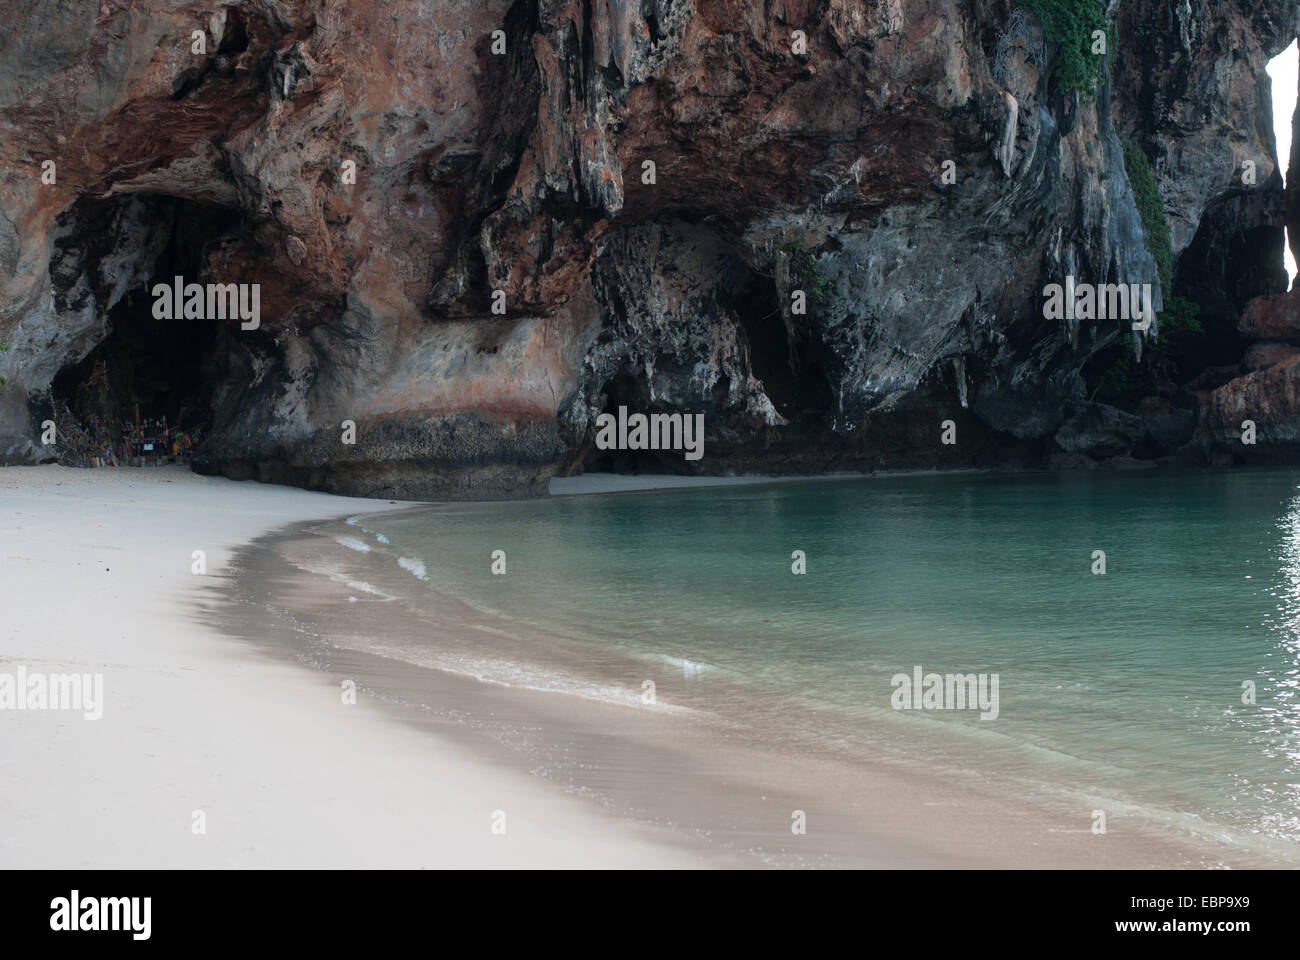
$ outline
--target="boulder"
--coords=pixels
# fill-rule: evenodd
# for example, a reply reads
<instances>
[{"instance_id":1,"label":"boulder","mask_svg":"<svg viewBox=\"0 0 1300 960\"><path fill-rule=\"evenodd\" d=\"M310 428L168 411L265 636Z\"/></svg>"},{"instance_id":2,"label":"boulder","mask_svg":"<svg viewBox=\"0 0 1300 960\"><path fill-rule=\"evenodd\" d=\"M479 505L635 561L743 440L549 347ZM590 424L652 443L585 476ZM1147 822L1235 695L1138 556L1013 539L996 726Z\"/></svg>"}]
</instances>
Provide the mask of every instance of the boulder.
<instances>
[{"instance_id":1,"label":"boulder","mask_svg":"<svg viewBox=\"0 0 1300 960\"><path fill-rule=\"evenodd\" d=\"M1075 406L1073 414L1055 433L1056 444L1068 453L1081 453L1098 460L1128 454L1147 431L1142 418L1108 405L1096 403L1082 403Z\"/></svg>"},{"instance_id":2,"label":"boulder","mask_svg":"<svg viewBox=\"0 0 1300 960\"><path fill-rule=\"evenodd\" d=\"M1249 371L1255 371L1264 370L1300 356L1300 346L1274 341L1259 341L1249 346L1242 364Z\"/></svg>"},{"instance_id":3,"label":"boulder","mask_svg":"<svg viewBox=\"0 0 1300 960\"><path fill-rule=\"evenodd\" d=\"M1294 290L1290 292L1270 297L1259 297L1249 302L1243 312L1238 325L1239 332L1248 339L1263 341L1279 341L1300 345L1300 290Z\"/></svg>"},{"instance_id":4,"label":"boulder","mask_svg":"<svg viewBox=\"0 0 1300 960\"><path fill-rule=\"evenodd\" d=\"M1300 356L1290 360L1233 380L1210 394L1195 440L1213 462L1300 462ZM1243 442L1246 420L1254 424L1254 443Z\"/></svg>"},{"instance_id":5,"label":"boulder","mask_svg":"<svg viewBox=\"0 0 1300 960\"><path fill-rule=\"evenodd\" d=\"M1160 455L1169 455L1188 444L1193 439L1195 424L1194 411L1189 407L1180 409L1164 397L1149 397L1143 399L1138 409L1147 435Z\"/></svg>"}]
</instances>

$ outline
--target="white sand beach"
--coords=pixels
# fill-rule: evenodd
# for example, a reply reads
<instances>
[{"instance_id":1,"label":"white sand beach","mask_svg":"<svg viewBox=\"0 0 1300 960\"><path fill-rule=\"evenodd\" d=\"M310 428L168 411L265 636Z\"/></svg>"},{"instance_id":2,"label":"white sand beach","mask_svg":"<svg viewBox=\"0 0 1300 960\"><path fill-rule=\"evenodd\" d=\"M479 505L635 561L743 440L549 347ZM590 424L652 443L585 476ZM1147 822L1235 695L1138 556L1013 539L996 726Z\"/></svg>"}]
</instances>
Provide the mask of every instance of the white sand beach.
<instances>
[{"instance_id":1,"label":"white sand beach","mask_svg":"<svg viewBox=\"0 0 1300 960\"><path fill-rule=\"evenodd\" d=\"M1236 865L1219 850L1133 829L1118 815L1104 841L1090 834L1086 812L1054 817L982 774L951 783L916 767L838 763L776 752L678 716L499 685L352 653L344 642L331 647L328 669L312 669L287 649L269 653L257 631L231 627L230 557L260 536L296 524L404 508L389 501L355 500L284 487L198 476L185 468L75 470L49 466L0 470L0 673L103 674L102 719L67 710L0 710L0 867L705 867L710 866L1099 867ZM269 596L288 594L323 637L404 629L324 575L294 572L291 580L265 580ZM371 690L347 705L338 678L368 672L375 688L400 691L418 673L419 695L441 706L441 716L418 723ZM539 764L447 719L475 715L521 739L544 742L562 762ZM486 624L449 601L433 629L480 637ZM808 835L791 837L793 810L808 811ZM206 574L192 573L193 552L206 553Z\"/></svg>"},{"instance_id":2,"label":"white sand beach","mask_svg":"<svg viewBox=\"0 0 1300 960\"><path fill-rule=\"evenodd\" d=\"M364 696L347 706L331 679L293 665L255 657L194 619L195 603L208 579L220 576L231 548L273 527L297 520L396 508L387 501L352 500L290 488L199 476L184 468L78 470L49 466L0 470L0 672L103 673L105 700L102 720L62 711L0 711L0 867L184 867L695 866L704 863L648 828L618 819L529 775L480 762L461 748L395 722ZM207 576L190 573L194 550L206 551ZM491 832L496 810L506 813L505 835ZM204 812L206 833L193 832L195 810Z\"/></svg>"}]
</instances>

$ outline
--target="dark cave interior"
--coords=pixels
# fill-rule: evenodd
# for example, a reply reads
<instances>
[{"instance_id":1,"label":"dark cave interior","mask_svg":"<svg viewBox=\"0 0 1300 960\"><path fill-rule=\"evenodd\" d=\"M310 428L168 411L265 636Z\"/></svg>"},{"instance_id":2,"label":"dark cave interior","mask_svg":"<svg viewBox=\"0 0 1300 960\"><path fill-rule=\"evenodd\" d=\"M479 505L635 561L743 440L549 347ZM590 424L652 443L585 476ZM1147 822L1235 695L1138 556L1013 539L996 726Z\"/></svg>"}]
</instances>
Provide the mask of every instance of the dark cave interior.
<instances>
[{"instance_id":1,"label":"dark cave interior","mask_svg":"<svg viewBox=\"0 0 1300 960\"><path fill-rule=\"evenodd\" d=\"M207 245L241 229L239 212L220 205L154 194L79 203L67 216L75 219L70 236L95 237L83 251L56 247L55 259L80 258L89 272L97 300L110 280L100 275L102 259L122 242L128 204L134 203L136 220L147 224L147 236L130 238L147 249L160 251L148 270L148 283L133 283L107 314L107 335L81 360L62 369L52 382L51 395L56 412L111 440L126 423L162 421L191 433L208 430L212 420L211 397L217 374L213 359L221 322L213 319L162 319L154 317L154 284L171 282L178 275L190 282L200 279Z\"/></svg>"},{"instance_id":2,"label":"dark cave interior","mask_svg":"<svg viewBox=\"0 0 1300 960\"><path fill-rule=\"evenodd\" d=\"M718 310L738 319L753 375L758 378L777 412L788 422L783 435L796 442L824 439L829 428L835 395L823 364L828 358L826 346L819 341L807 315L791 315L779 296L774 278L753 271L736 256L725 258L718 290ZM690 473L694 471L679 451L602 450L592 447L582 464L585 471L632 473ZM620 406L643 413L689 412L684 406L654 402L643 372L631 373L625 370L611 378L603 387L605 401L601 413L616 414ZM725 373L712 387L710 397L698 397L698 412L708 412L710 426L725 421L731 382ZM689 371L674 371L670 360L660 356L655 369L674 375L674 379L689 380Z\"/></svg>"}]
</instances>

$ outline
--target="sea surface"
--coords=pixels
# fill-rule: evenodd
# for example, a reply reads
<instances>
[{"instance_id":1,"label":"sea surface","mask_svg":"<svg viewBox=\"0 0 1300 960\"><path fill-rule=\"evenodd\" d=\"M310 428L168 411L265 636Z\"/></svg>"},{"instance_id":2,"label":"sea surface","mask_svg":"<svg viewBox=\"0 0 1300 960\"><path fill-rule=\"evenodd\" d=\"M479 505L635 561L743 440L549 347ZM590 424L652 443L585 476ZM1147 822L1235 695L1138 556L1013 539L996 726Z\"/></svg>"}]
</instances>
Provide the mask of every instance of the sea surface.
<instances>
[{"instance_id":1,"label":"sea surface","mask_svg":"<svg viewBox=\"0 0 1300 960\"><path fill-rule=\"evenodd\" d=\"M1150 471L859 479L439 506L350 520L330 543L336 572L362 600L385 597L431 618L414 649L380 651L502 683L714 717L771 748L907 764L1047 798L1082 830L1098 823L1098 811L1300 865L1300 470L1178 472ZM969 709L895 710L895 676L932 673L998 676L997 717ZM434 614L449 597L468 605L483 625L468 642L438 629ZM801 550L806 573L793 572Z\"/></svg>"}]
</instances>

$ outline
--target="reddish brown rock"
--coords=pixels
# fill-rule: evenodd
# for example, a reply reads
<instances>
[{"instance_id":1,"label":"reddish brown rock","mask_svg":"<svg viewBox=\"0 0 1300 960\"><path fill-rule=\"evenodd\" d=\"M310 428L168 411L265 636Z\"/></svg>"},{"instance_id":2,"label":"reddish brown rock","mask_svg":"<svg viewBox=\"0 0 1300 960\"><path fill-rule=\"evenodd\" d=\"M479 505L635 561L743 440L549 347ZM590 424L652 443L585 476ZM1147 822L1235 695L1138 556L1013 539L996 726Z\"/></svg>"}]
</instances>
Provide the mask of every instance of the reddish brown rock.
<instances>
[{"instance_id":1,"label":"reddish brown rock","mask_svg":"<svg viewBox=\"0 0 1300 960\"><path fill-rule=\"evenodd\" d=\"M536 492L556 468L580 469L597 413L621 396L658 409L705 412L711 452L699 469L805 468L935 460L933 423L953 415L969 442L942 452L944 465L992 464L1003 449L1028 462L1061 428L1090 356L1119 334L1115 324L1044 323L1040 292L1069 273L1095 281L1152 282L1157 271L1123 172L1121 132L1151 151L1173 223L1174 254L1245 267L1231 298L1272 290L1261 253L1279 228L1282 198L1258 92L1265 62L1295 35L1294 5L1282 0L1121 4L1112 103L1080 103L1059 93L1032 22L1007 46L1008 4L949 0L653 0L360 0L104 0L97 4L26 4L0 20L0 284L1 460L39 459L30 413L50 403L52 384L139 328L152 280L182 272L200 282L258 284L263 322L251 332L228 320L212 334L195 395L212 410L203 469L397 497ZM1237 151L1262 163L1259 189L1245 197L1224 173ZM357 444L339 445L341 420L357 422ZM41 183L43 161L57 163L57 182Z\"/></svg>"},{"instance_id":2,"label":"reddish brown rock","mask_svg":"<svg viewBox=\"0 0 1300 960\"><path fill-rule=\"evenodd\" d=\"M1300 344L1300 289L1271 297L1262 297L1251 301L1245 309L1238 327L1240 333L1250 340L1267 341L1283 341L1294 344Z\"/></svg>"},{"instance_id":3,"label":"reddish brown rock","mask_svg":"<svg viewBox=\"0 0 1300 960\"><path fill-rule=\"evenodd\" d=\"M1300 462L1300 356L1290 360L1234 380L1212 392L1196 437L1212 459L1236 462ZM1255 443L1243 443L1247 420L1254 424Z\"/></svg>"}]
</instances>

